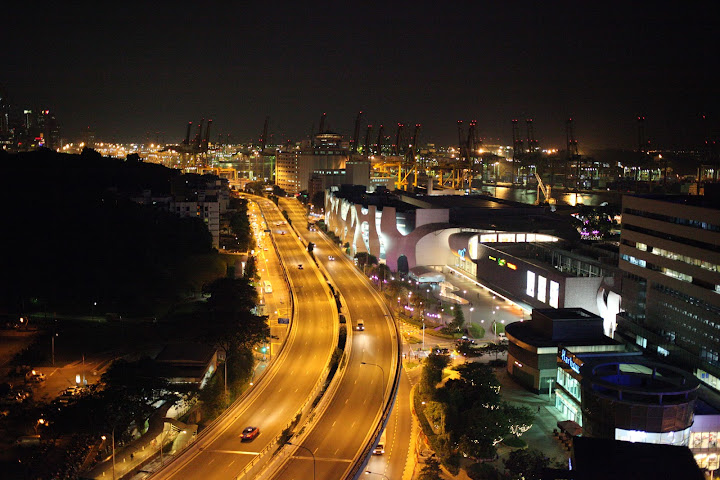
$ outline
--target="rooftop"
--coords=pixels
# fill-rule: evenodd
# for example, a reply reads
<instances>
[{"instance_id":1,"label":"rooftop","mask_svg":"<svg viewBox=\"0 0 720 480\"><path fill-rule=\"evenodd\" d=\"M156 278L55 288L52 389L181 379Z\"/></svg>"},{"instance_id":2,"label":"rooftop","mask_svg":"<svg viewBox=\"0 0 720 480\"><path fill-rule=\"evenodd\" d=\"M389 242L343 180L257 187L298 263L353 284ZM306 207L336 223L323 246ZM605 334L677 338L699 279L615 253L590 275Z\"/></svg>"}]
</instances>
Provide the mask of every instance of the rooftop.
<instances>
[{"instance_id":1,"label":"rooftop","mask_svg":"<svg viewBox=\"0 0 720 480\"><path fill-rule=\"evenodd\" d=\"M720 210L720 202L718 197L720 196L720 189L715 188L711 195L678 195L656 194L634 195L627 195L634 197L685 205L712 209L715 210Z\"/></svg>"},{"instance_id":2,"label":"rooftop","mask_svg":"<svg viewBox=\"0 0 720 480\"><path fill-rule=\"evenodd\" d=\"M573 469L573 480L603 480L607 479L622 480L633 480L644 478L658 480L671 479L702 480L704 476L694 460L692 452L686 447L659 444L637 443L586 437L574 437L572 461Z\"/></svg>"}]
</instances>

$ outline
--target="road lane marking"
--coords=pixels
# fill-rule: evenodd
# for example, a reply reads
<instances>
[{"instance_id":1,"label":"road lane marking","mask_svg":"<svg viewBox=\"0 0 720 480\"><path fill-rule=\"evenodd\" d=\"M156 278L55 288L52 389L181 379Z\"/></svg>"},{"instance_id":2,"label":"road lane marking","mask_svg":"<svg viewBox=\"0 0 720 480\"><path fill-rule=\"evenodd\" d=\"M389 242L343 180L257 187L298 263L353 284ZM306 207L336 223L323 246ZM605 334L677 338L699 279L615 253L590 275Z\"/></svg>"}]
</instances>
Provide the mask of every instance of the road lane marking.
<instances>
[{"instance_id":1,"label":"road lane marking","mask_svg":"<svg viewBox=\"0 0 720 480\"><path fill-rule=\"evenodd\" d=\"M252 455L256 456L259 455L259 452L243 451L223 450L208 450L208 451L216 453L225 453L239 455Z\"/></svg>"}]
</instances>

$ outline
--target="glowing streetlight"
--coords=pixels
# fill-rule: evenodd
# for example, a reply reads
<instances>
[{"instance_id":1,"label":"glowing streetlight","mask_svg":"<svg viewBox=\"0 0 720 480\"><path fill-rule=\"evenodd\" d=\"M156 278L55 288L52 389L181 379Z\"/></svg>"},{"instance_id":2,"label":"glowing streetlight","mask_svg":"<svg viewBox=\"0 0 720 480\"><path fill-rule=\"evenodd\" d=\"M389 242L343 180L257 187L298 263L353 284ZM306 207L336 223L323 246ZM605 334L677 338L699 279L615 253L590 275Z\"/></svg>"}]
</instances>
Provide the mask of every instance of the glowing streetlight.
<instances>
[{"instance_id":1,"label":"glowing streetlight","mask_svg":"<svg viewBox=\"0 0 720 480\"><path fill-rule=\"evenodd\" d=\"M384 400L385 394L385 384L384 379L385 375L383 367L377 364L368 362L361 362L361 365L368 365L377 367L381 370L382 376L381 380L382 384L382 389L383 393L382 396L382 400Z\"/></svg>"}]
</instances>

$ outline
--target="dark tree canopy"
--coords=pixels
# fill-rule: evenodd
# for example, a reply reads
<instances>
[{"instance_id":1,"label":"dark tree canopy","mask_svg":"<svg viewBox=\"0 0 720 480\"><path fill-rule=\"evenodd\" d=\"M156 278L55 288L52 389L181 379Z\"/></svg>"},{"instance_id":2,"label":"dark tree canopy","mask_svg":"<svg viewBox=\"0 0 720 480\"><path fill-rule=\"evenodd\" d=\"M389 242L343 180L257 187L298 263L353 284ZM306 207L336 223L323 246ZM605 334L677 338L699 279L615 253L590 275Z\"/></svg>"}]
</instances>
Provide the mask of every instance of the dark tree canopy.
<instances>
[{"instance_id":1,"label":"dark tree canopy","mask_svg":"<svg viewBox=\"0 0 720 480\"><path fill-rule=\"evenodd\" d=\"M153 195L169 195L171 179L181 173L155 164L103 158L92 150L79 155L68 155L47 151L4 156L3 169L7 182L0 195L5 204L14 206L6 211L5 223L13 226L11 235L4 235L6 254L0 273L0 305L10 310L26 309L34 302L54 311L88 314L91 306L97 303L96 313L115 312L148 314L162 301L174 301L188 282L180 273L191 256L211 253L212 237L200 218L181 218L169 212L134 202L128 198L149 189Z\"/></svg>"}]
</instances>

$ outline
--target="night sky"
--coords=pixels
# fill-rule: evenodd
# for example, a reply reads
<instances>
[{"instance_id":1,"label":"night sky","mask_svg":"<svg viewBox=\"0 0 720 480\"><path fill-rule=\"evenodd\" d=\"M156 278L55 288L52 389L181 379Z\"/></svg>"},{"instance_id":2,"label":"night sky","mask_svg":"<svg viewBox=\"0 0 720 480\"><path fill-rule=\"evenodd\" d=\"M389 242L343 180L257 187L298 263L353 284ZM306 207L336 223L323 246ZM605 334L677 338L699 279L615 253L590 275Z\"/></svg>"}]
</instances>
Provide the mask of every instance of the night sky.
<instances>
[{"instance_id":1,"label":"night sky","mask_svg":"<svg viewBox=\"0 0 720 480\"><path fill-rule=\"evenodd\" d=\"M394 134L396 123L424 124L420 142L457 143L456 121L477 119L479 135L488 143L511 143L511 119L532 117L541 147L564 147L566 118L573 116L581 151L601 147L635 148L637 140L636 116L645 115L647 136L653 144L665 148L695 146L708 136L699 116L719 116L720 80L713 73L718 61L717 9L713 3L661 2L473 2L420 2L396 4L299 2L294 6L257 2L247 5L198 2L159 2L162 6L128 2L118 3L94 2L78 8L67 2L14 2L15 6L3 6L4 47L0 51L0 81L15 106L54 109L67 139L79 138L82 130L91 125L99 140L144 141L148 132L160 131L168 143L182 140L187 121L214 118L213 133L231 134L234 141L258 140L266 114L276 141L305 138L326 111L330 128L350 137L358 110L365 111L361 140L367 123L386 125L386 133Z\"/></svg>"}]
</instances>

